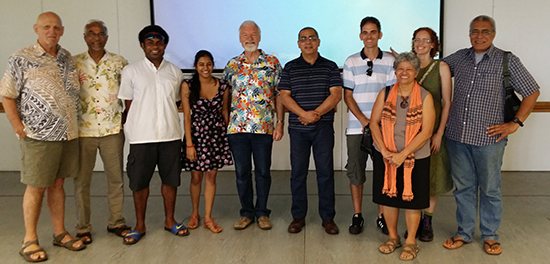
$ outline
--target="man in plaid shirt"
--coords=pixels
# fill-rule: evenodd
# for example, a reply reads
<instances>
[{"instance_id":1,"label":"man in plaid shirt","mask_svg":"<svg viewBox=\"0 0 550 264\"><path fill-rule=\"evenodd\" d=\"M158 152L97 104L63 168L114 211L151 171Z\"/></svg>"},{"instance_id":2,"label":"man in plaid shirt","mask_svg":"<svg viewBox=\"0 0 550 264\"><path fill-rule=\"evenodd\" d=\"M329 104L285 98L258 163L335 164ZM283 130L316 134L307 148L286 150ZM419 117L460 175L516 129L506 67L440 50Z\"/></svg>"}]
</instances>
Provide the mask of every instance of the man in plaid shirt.
<instances>
[{"instance_id":1,"label":"man in plaid shirt","mask_svg":"<svg viewBox=\"0 0 550 264\"><path fill-rule=\"evenodd\" d=\"M446 130L452 178L456 187L454 193L457 205L456 216L459 228L455 235L443 244L447 249L456 249L471 241L474 234L479 192L479 208L481 237L484 242L484 249L487 254L498 255L502 250L498 241L499 237L496 232L500 225L502 213L502 199L500 187L501 179L500 171L508 135L514 133L524 122L532 110L540 93L538 84L515 55L510 54L509 59L510 81L515 91L524 98L520 108L513 121L504 123L505 107L505 89L503 85L503 51L492 44L496 34L495 21L490 17L482 15L473 19L470 25L470 39L472 47L460 50L443 59L450 67L452 75L455 79L454 97Z\"/></svg>"}]
</instances>

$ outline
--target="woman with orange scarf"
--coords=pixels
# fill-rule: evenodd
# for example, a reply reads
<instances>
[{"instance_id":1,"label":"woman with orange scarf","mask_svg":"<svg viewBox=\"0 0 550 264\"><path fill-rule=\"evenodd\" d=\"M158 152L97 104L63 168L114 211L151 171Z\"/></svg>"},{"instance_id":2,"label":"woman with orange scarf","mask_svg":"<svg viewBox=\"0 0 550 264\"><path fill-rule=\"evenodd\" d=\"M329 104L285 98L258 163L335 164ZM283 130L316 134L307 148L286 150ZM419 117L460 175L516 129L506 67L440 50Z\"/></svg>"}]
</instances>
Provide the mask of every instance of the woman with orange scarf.
<instances>
[{"instance_id":1,"label":"woman with orange scarf","mask_svg":"<svg viewBox=\"0 0 550 264\"><path fill-rule=\"evenodd\" d=\"M420 68L420 61L414 53L401 53L395 58L394 67L398 82L392 88L381 90L373 107L370 126L374 143L373 163L374 167L373 186L373 202L382 205L389 233L387 241L379 247L380 252L387 254L391 253L397 248L402 246L397 230L397 225L400 208L404 208L408 235L399 259L410 260L415 258L419 250L415 236L420 220L421 210L429 207L430 153L430 137L432 136L435 119L435 111L431 94L419 85L415 79Z\"/></svg>"}]
</instances>

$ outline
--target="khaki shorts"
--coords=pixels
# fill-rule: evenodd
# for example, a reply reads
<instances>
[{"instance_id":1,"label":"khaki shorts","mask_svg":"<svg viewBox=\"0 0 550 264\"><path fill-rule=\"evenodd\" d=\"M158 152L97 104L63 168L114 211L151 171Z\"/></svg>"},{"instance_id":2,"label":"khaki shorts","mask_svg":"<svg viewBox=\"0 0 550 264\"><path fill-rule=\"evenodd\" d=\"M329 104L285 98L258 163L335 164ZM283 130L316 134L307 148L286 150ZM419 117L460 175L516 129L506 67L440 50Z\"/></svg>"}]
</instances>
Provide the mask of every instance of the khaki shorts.
<instances>
[{"instance_id":1,"label":"khaki shorts","mask_svg":"<svg viewBox=\"0 0 550 264\"><path fill-rule=\"evenodd\" d=\"M75 177L78 171L79 155L79 146L78 139L67 141L41 141L28 138L19 140L21 149L21 182L30 186L42 188L52 186L57 178L66 178Z\"/></svg>"},{"instance_id":2,"label":"khaki shorts","mask_svg":"<svg viewBox=\"0 0 550 264\"><path fill-rule=\"evenodd\" d=\"M363 184L366 180L366 172L365 174L367 160L368 158L368 153L360 149L363 134L357 135L346 135L347 145L347 150L348 158L346 166L347 171L347 175L352 185L359 186Z\"/></svg>"}]
</instances>

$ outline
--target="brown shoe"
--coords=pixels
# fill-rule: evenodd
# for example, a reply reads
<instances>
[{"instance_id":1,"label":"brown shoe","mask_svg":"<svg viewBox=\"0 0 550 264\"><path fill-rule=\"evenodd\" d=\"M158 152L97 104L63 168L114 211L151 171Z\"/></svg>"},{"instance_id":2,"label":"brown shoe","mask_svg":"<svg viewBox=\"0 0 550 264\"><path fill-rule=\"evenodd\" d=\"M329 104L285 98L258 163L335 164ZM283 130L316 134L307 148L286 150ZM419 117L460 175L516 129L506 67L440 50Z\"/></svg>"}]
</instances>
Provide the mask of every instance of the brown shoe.
<instances>
[{"instance_id":1,"label":"brown shoe","mask_svg":"<svg viewBox=\"0 0 550 264\"><path fill-rule=\"evenodd\" d=\"M264 230L268 230L272 228L272 224L268 217L264 216L263 216L258 219L258 224L260 228L260 229Z\"/></svg>"},{"instance_id":2,"label":"brown shoe","mask_svg":"<svg viewBox=\"0 0 550 264\"><path fill-rule=\"evenodd\" d=\"M234 229L238 230L242 230L249 226L252 222L252 220L246 217L241 217L234 225Z\"/></svg>"},{"instance_id":3,"label":"brown shoe","mask_svg":"<svg viewBox=\"0 0 550 264\"><path fill-rule=\"evenodd\" d=\"M288 228L288 232L291 233L297 233L301 232L302 229L305 225L305 219L294 219L291 223Z\"/></svg>"},{"instance_id":4,"label":"brown shoe","mask_svg":"<svg viewBox=\"0 0 550 264\"><path fill-rule=\"evenodd\" d=\"M328 221L323 221L322 225L325 229L326 233L333 235L339 233L339 229L335 222L332 220Z\"/></svg>"}]
</instances>

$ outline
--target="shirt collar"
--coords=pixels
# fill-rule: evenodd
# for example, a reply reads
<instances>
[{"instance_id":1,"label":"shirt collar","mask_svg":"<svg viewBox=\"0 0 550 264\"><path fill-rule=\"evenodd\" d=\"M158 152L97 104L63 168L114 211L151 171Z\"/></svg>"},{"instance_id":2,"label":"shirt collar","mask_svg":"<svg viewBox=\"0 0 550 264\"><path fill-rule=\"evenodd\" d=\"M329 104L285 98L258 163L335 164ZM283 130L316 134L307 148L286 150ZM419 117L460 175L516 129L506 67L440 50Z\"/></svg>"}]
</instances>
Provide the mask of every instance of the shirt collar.
<instances>
[{"instance_id":1,"label":"shirt collar","mask_svg":"<svg viewBox=\"0 0 550 264\"><path fill-rule=\"evenodd\" d=\"M39 43L38 40L33 46L34 51L35 55L39 56L43 56L43 55L47 54L47 53ZM56 47L56 48L58 52L58 56L59 56L59 52L62 52L64 54L63 50L62 50L60 45L58 43Z\"/></svg>"},{"instance_id":2,"label":"shirt collar","mask_svg":"<svg viewBox=\"0 0 550 264\"><path fill-rule=\"evenodd\" d=\"M305 61L305 60L302 55L302 53L301 55L300 53L299 62L305 64L312 66L316 64L319 60L321 57L320 53L318 51L318 56L314 63L312 64L308 63L310 62Z\"/></svg>"},{"instance_id":3,"label":"shirt collar","mask_svg":"<svg viewBox=\"0 0 550 264\"><path fill-rule=\"evenodd\" d=\"M258 49L258 50L260 53L257 59L258 60L265 60L265 58L267 55L263 51L262 49ZM241 63L245 63L248 59L245 55L243 50L243 53L240 54L238 58ZM255 62L249 62L251 64Z\"/></svg>"},{"instance_id":4,"label":"shirt collar","mask_svg":"<svg viewBox=\"0 0 550 264\"><path fill-rule=\"evenodd\" d=\"M161 63L158 68L150 61L149 62L149 58L148 60L146 56L144 59L145 64L152 69L156 71L162 69L163 65L164 65L166 60L165 61L164 57Z\"/></svg>"},{"instance_id":5,"label":"shirt collar","mask_svg":"<svg viewBox=\"0 0 550 264\"><path fill-rule=\"evenodd\" d=\"M494 45L495 44L491 44L491 45L488 49L485 54L490 58L495 54L496 49ZM473 47L472 46L469 50L469 56L471 57L475 57L475 52Z\"/></svg>"},{"instance_id":6,"label":"shirt collar","mask_svg":"<svg viewBox=\"0 0 550 264\"><path fill-rule=\"evenodd\" d=\"M111 56L109 52L105 49L105 53L101 59L100 60L98 64L103 61L110 59ZM89 60L91 60L95 62L91 57L89 53L89 51L85 51L84 53L85 55L84 59Z\"/></svg>"},{"instance_id":7,"label":"shirt collar","mask_svg":"<svg viewBox=\"0 0 550 264\"><path fill-rule=\"evenodd\" d=\"M379 47L378 50L378 54L376 58L374 59L382 59L383 57L383 53L380 49ZM364 60L368 58L364 53L365 52L363 52L365 48L362 48L360 52L361 58Z\"/></svg>"}]
</instances>

